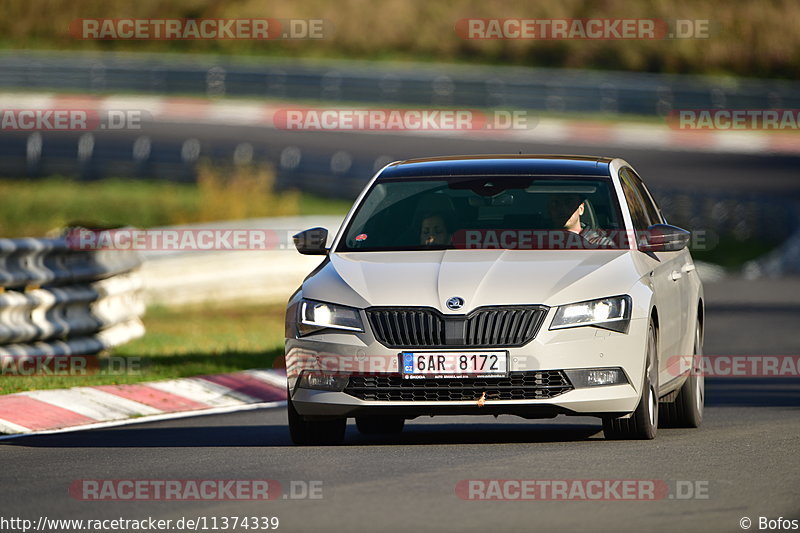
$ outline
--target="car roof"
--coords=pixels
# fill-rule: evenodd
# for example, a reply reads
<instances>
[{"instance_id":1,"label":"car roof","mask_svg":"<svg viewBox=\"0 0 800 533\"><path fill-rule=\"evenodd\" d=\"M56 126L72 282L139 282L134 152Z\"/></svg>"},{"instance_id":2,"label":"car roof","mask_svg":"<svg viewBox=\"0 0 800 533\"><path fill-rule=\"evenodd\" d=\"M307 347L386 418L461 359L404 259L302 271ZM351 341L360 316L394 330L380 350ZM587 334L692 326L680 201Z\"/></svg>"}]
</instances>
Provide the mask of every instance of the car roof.
<instances>
[{"instance_id":1,"label":"car roof","mask_svg":"<svg viewBox=\"0 0 800 533\"><path fill-rule=\"evenodd\" d=\"M469 156L454 156L411 159L396 162L389 165L382 171L378 179L408 177L463 176L475 176L490 175L495 176L516 175L583 176L597 176L608 177L610 173L609 166L613 158L592 156L554 155L471 155Z\"/></svg>"}]
</instances>

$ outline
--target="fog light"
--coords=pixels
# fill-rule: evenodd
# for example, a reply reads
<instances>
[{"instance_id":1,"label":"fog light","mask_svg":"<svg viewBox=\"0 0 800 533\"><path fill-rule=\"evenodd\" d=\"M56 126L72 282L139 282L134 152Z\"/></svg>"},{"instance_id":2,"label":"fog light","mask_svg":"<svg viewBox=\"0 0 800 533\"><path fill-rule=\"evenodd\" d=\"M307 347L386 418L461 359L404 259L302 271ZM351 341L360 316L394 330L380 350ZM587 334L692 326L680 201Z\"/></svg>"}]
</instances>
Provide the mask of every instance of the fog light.
<instances>
[{"instance_id":1,"label":"fog light","mask_svg":"<svg viewBox=\"0 0 800 533\"><path fill-rule=\"evenodd\" d=\"M627 377L621 368L618 367L614 368L585 369L571 370L565 370L565 372L575 388L581 388L601 386L624 384L628 383Z\"/></svg>"},{"instance_id":2,"label":"fog light","mask_svg":"<svg viewBox=\"0 0 800 533\"><path fill-rule=\"evenodd\" d=\"M349 375L338 373L327 373L311 371L304 371L299 381L298 388L334 391L342 391L347 385L349 381Z\"/></svg>"}]
</instances>

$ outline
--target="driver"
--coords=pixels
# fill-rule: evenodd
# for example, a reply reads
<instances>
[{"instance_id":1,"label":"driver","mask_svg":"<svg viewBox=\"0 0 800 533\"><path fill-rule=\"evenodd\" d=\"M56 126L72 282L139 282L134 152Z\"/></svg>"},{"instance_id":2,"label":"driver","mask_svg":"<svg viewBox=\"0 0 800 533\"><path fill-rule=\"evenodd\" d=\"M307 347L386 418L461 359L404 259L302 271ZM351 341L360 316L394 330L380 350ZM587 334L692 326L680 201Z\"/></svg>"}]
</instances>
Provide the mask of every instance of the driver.
<instances>
[{"instance_id":1,"label":"driver","mask_svg":"<svg viewBox=\"0 0 800 533\"><path fill-rule=\"evenodd\" d=\"M579 235L588 242L597 247L614 247L615 243L602 232L589 228L586 224L582 223L580 218L583 214L585 210L584 198L580 194L574 193L555 193L550 195L549 202L549 210L551 218L555 226L565 230Z\"/></svg>"},{"instance_id":2,"label":"driver","mask_svg":"<svg viewBox=\"0 0 800 533\"><path fill-rule=\"evenodd\" d=\"M435 213L423 215L420 227L420 235L419 240L420 244L428 246L439 245L449 245L451 242L451 235L446 221L443 215Z\"/></svg>"}]
</instances>

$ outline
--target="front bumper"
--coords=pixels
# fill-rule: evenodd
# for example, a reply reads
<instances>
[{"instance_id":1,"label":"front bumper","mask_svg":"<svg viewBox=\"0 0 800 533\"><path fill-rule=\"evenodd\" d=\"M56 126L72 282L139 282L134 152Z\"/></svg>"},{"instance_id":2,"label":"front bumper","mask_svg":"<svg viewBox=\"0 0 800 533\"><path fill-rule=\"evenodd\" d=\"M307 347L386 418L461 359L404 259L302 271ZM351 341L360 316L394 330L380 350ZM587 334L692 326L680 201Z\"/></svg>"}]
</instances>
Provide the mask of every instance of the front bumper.
<instances>
[{"instance_id":1,"label":"front bumper","mask_svg":"<svg viewBox=\"0 0 800 533\"><path fill-rule=\"evenodd\" d=\"M492 415L507 414L530 418L550 418L559 414L593 416L623 415L635 410L640 395L630 384L571 390L555 398L544 400L488 400L479 408L477 401L365 401L345 393L303 389L297 388L292 395L292 401L299 414L310 417L348 417L377 414L402 416L408 418L439 415Z\"/></svg>"},{"instance_id":2,"label":"front bumper","mask_svg":"<svg viewBox=\"0 0 800 533\"><path fill-rule=\"evenodd\" d=\"M299 414L308 417L346 417L390 413L408 418L431 415L464 415L509 414L530 418L546 418L558 415L619 416L633 412L638 404L643 379L648 319L633 319L626 334L590 327L582 327L550 331L543 326L533 341L519 348L500 348L509 351L509 372L621 367L627 377L629 384L576 388L550 398L505 400L486 399L482 406L478 406L478 397L468 401L393 401L363 400L347 393L297 388L296 384L301 371L308 370L348 373L354 369L375 373L397 373L397 367L392 368L400 350L387 348L376 341L369 332L354 334L324 332L299 338L288 338L286 344L286 361L291 399ZM549 324L553 316L548 316L543 324Z\"/></svg>"}]
</instances>

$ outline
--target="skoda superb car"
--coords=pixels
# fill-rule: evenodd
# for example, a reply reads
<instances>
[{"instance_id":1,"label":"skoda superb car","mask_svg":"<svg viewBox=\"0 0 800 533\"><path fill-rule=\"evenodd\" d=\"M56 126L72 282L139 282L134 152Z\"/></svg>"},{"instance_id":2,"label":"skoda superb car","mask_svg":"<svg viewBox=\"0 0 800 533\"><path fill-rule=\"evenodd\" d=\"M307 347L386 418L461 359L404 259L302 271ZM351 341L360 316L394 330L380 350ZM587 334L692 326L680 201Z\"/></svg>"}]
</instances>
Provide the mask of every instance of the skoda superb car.
<instances>
[{"instance_id":1,"label":"skoda superb car","mask_svg":"<svg viewBox=\"0 0 800 533\"><path fill-rule=\"evenodd\" d=\"M288 381L288 417L292 440L298 444L334 444L342 442L348 417L362 433L400 433L406 421L419 416L509 414L531 419L568 415L601 417L606 438L653 439L659 425L697 427L702 420L704 386L700 365L704 319L702 287L687 246L691 234L669 224L636 171L625 160L599 157L506 155L451 157L409 160L386 165L365 187L329 247L326 228L312 228L294 236L298 251L325 257L289 300L286 321L286 361Z\"/></svg>"}]
</instances>

